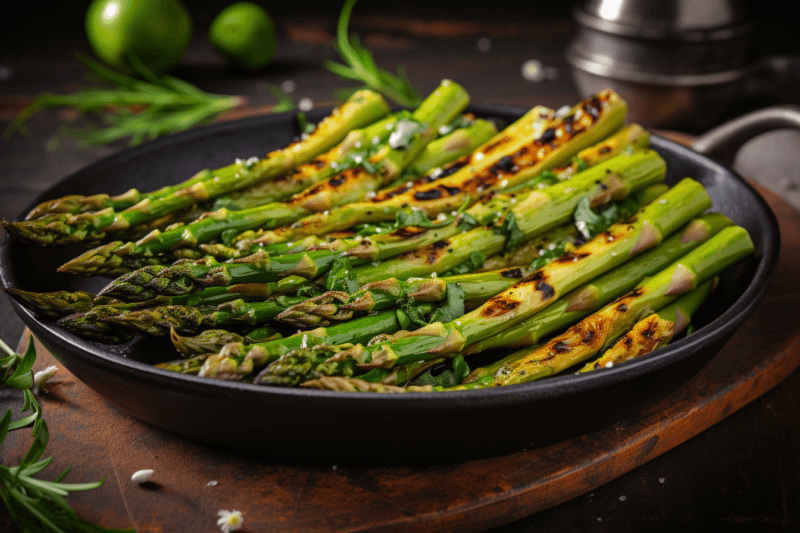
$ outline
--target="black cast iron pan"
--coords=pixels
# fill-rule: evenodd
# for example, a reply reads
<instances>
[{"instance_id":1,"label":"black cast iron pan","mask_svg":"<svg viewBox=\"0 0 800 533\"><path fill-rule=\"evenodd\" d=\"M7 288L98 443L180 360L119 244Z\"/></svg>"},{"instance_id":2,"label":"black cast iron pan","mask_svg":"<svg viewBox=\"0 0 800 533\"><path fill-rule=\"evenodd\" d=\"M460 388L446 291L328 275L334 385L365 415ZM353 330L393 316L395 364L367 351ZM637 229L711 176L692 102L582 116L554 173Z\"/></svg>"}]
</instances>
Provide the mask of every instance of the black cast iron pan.
<instances>
[{"instance_id":1,"label":"black cast iron pan","mask_svg":"<svg viewBox=\"0 0 800 533\"><path fill-rule=\"evenodd\" d=\"M331 464L395 464L452 461L513 452L583 434L627 417L681 385L707 363L760 303L776 266L780 243L777 221L764 200L734 172L687 148L654 135L652 145L667 160L669 185L688 175L700 181L709 191L716 209L748 230L757 249L755 256L727 272L697 320L698 332L650 355L613 368L579 375L564 375L533 383L494 389L436 394L386 395L272 388L179 375L151 367L152 363L176 358L174 349L165 340L141 339L117 346L99 344L76 337L11 301L16 312L53 355L83 382L133 416L186 438L275 461L320 462ZM196 129L111 156L69 176L39 196L20 216L42 200L70 194L117 193L132 187L149 190L182 180L199 169L221 167L237 157L249 157L285 145L296 135L293 113L258 117ZM0 278L4 286L36 291L71 290L98 291L109 280L79 278L57 273L56 268L79 253L78 249L43 249L20 244L7 236L0 246ZM522 115L525 109L474 105L475 114L510 121ZM310 114L309 118L318 122L326 113L323 109Z\"/></svg>"}]
</instances>

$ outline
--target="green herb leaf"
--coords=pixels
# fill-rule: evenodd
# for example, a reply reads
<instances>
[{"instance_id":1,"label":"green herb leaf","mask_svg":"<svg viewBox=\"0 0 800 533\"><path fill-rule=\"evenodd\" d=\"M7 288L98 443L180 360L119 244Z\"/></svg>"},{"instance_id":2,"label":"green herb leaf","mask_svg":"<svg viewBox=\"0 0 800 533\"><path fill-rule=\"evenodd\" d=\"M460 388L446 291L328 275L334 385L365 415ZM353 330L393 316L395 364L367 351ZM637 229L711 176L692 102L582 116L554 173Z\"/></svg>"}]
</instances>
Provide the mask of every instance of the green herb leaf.
<instances>
[{"instance_id":1,"label":"green herb leaf","mask_svg":"<svg viewBox=\"0 0 800 533\"><path fill-rule=\"evenodd\" d=\"M353 272L353 268L348 257L339 257L334 261L326 280L326 286L327 290L333 290L346 291L351 294L357 291L359 287L358 283L355 278Z\"/></svg>"},{"instance_id":2,"label":"green herb leaf","mask_svg":"<svg viewBox=\"0 0 800 533\"><path fill-rule=\"evenodd\" d=\"M287 112L296 109L297 105L294 101L292 97L280 88L274 85L267 86L271 93L276 96L279 100L277 104L273 106L272 111L274 113L278 113ZM298 123L300 123L299 115L303 115L303 120L305 120L305 115L298 112ZM301 125L300 132L305 131Z\"/></svg>"},{"instance_id":3,"label":"green herb leaf","mask_svg":"<svg viewBox=\"0 0 800 533\"><path fill-rule=\"evenodd\" d=\"M465 311L465 291L457 285L448 283L446 286L446 294L447 298L446 303L436 309L430 319L430 323L440 322L444 323L453 321L464 315Z\"/></svg>"},{"instance_id":4,"label":"green herb leaf","mask_svg":"<svg viewBox=\"0 0 800 533\"><path fill-rule=\"evenodd\" d=\"M296 117L301 134L306 134L308 135L312 133L316 130L316 125L308 121L304 112L298 112Z\"/></svg>"},{"instance_id":5,"label":"green herb leaf","mask_svg":"<svg viewBox=\"0 0 800 533\"><path fill-rule=\"evenodd\" d=\"M414 329L425 326L429 324L429 318L420 308L415 305L415 300L412 298L403 302L402 306L399 310L406 314L404 318L416 327ZM403 321L398 314L398 318L403 324ZM408 327L403 328L408 330Z\"/></svg>"},{"instance_id":6,"label":"green herb leaf","mask_svg":"<svg viewBox=\"0 0 800 533\"><path fill-rule=\"evenodd\" d=\"M357 0L346 0L341 12L337 26L337 36L334 45L346 66L332 61L327 61L323 64L327 69L343 78L360 81L373 90L377 91L399 104L406 106L416 106L423 100L411 84L402 68L398 69L397 76L377 67L370 52L360 44L358 37L354 34L348 36L348 27L351 14Z\"/></svg>"},{"instance_id":7,"label":"green herb leaf","mask_svg":"<svg viewBox=\"0 0 800 533\"><path fill-rule=\"evenodd\" d=\"M524 237L523 233L517 224L515 215L513 211L509 211L502 220L502 224L494 227L494 233L498 235L506 235L506 240L504 248L508 249L512 248L521 242Z\"/></svg>"},{"instance_id":8,"label":"green herb leaf","mask_svg":"<svg viewBox=\"0 0 800 533\"><path fill-rule=\"evenodd\" d=\"M610 204L601 210L591 208L589 197L583 197L579 201L574 212L573 217L576 227L585 239L587 240L601 233L622 218L627 218L621 214L622 209L627 213L634 214L638 208L637 202L633 199Z\"/></svg>"},{"instance_id":9,"label":"green herb leaf","mask_svg":"<svg viewBox=\"0 0 800 533\"><path fill-rule=\"evenodd\" d=\"M446 387L450 387L459 385L471 371L462 354L459 354L449 360L449 368L435 376L432 373L433 368L421 375L412 382L413 385L428 385Z\"/></svg>"},{"instance_id":10,"label":"green herb leaf","mask_svg":"<svg viewBox=\"0 0 800 533\"><path fill-rule=\"evenodd\" d=\"M484 253L480 251L472 251L469 258L460 264L442 274L443 277L465 274L471 272L475 271L483 267L486 257Z\"/></svg>"},{"instance_id":11,"label":"green herb leaf","mask_svg":"<svg viewBox=\"0 0 800 533\"><path fill-rule=\"evenodd\" d=\"M31 370L36 358L36 353L33 336L30 336L27 350L12 376L6 380L5 384L18 389L30 389L33 385L33 378Z\"/></svg>"},{"instance_id":12,"label":"green herb leaf","mask_svg":"<svg viewBox=\"0 0 800 533\"><path fill-rule=\"evenodd\" d=\"M72 108L83 114L94 115L103 126L89 125L81 129L60 127L59 134L76 139L81 146L101 145L128 138L131 145L166 134L184 130L209 121L218 115L242 104L243 98L205 93L192 84L167 75L155 75L139 63L137 72L146 82L112 70L85 56L78 54L77 58L93 73L111 87L91 88L66 95L41 94L11 122L4 132L6 139L17 130L24 132L27 119L37 111L52 108Z\"/></svg>"}]
</instances>

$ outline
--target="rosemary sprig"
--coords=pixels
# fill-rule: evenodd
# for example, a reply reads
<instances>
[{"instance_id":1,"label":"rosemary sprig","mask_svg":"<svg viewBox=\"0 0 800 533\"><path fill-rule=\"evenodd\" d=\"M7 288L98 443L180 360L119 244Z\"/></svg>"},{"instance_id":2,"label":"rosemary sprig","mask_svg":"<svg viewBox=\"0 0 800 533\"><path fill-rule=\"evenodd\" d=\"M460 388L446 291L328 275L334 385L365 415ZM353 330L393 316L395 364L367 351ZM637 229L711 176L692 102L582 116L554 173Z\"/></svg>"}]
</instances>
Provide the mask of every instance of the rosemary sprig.
<instances>
[{"instance_id":1,"label":"rosemary sprig","mask_svg":"<svg viewBox=\"0 0 800 533\"><path fill-rule=\"evenodd\" d=\"M334 46L346 65L327 60L324 64L327 69L344 78L360 81L373 90L381 93L388 98L403 106L414 106L419 104L422 100L421 96L412 85L403 68L399 68L397 75L377 67L369 50L362 46L356 34L348 35L348 27L351 14L357 0L346 0L339 17L337 28L337 37Z\"/></svg>"},{"instance_id":2,"label":"rosemary sprig","mask_svg":"<svg viewBox=\"0 0 800 533\"><path fill-rule=\"evenodd\" d=\"M66 95L45 93L39 96L11 122L4 132L6 139L17 130L26 131L25 123L33 114L41 109L71 107L80 113L97 117L102 126L88 126L82 130L66 129L61 132L75 138L83 145L102 145L129 137L131 146L166 134L184 130L209 121L221 113L243 104L243 97L206 93L189 83L165 74L154 74L138 61L133 63L141 80L113 70L81 54L75 55L93 73L112 87L93 88Z\"/></svg>"},{"instance_id":3,"label":"rosemary sprig","mask_svg":"<svg viewBox=\"0 0 800 533\"><path fill-rule=\"evenodd\" d=\"M22 414L30 412L28 416L12 422L12 412L9 408L0 419L0 445L4 442L6 434L33 425L31 446L18 466L11 467L0 464L0 497L14 522L23 533L56 533L79 532L93 533L134 532L134 529L112 529L93 524L77 516L66 500L70 492L89 490L97 488L103 484L103 480L91 483L70 484L62 482L72 467L67 469L52 481L42 480L36 476L53 462L53 457L41 459L49 439L49 432L40 407L32 391L34 384L31 369L37 357L32 336L24 356L17 354L0 339L0 349L8 356L0 358L0 387L9 386L23 391Z\"/></svg>"}]
</instances>

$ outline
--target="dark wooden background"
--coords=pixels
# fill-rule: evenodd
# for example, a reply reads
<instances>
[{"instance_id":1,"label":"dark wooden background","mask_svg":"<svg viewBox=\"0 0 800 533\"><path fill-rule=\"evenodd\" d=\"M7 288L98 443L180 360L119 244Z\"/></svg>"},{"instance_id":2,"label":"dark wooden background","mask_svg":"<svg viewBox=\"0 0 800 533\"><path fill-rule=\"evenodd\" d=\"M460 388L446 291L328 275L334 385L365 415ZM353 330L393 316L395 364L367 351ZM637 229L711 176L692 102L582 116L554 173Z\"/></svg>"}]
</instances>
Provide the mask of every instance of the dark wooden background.
<instances>
[{"instance_id":1,"label":"dark wooden background","mask_svg":"<svg viewBox=\"0 0 800 533\"><path fill-rule=\"evenodd\" d=\"M552 531L718 531L753 532L800 531L800 376L796 373L772 391L681 446L594 491L520 521L496 529L503 532ZM562 51L574 32L569 3L494 1L491 6L439 0L405 2L401 5L364 0L357 5L352 25L381 65L393 71L402 64L422 94L430 90L443 78L450 77L465 86L475 102L558 107L578 100ZM332 42L339 2L316 2L264 4L275 16L279 30L279 46L274 64L262 72L244 73L226 67L204 38L209 22L228 2L187 2L195 20L195 38L183 64L174 73L208 91L248 96L249 106L238 114L265 112L277 101L267 87L294 80L296 98L309 97L318 105L332 105L336 99L335 89L351 86L320 67L322 58L335 59ZM38 92L68 92L85 85L83 66L71 56L74 50L90 53L81 28L87 2L45 2L5 5L0 40L0 127L4 127ZM101 148L79 149L67 141L49 149L49 142L69 113L48 111L30 120L30 134L0 141L0 217L15 217L36 194L74 170L125 147L124 142ZM758 47L763 54L800 52L800 43L793 20L776 0L750 3L759 22ZM0 302L0 336L13 346L24 329L3 298ZM558 71L556 79L538 84L521 78L521 64L533 58ZM800 92L781 87L775 98L741 101L731 109L728 117L776 101L792 101ZM489 51L478 50L479 39L490 39ZM0 510L0 532L10 527Z\"/></svg>"}]
</instances>

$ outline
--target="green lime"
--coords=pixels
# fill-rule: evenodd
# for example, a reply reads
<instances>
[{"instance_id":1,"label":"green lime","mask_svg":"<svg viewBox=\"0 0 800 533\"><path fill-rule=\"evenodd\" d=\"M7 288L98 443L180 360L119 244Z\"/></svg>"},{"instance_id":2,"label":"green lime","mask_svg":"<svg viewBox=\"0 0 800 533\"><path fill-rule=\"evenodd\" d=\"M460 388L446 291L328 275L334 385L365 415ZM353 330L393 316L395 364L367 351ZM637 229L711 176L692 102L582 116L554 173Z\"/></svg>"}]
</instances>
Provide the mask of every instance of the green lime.
<instances>
[{"instance_id":1,"label":"green lime","mask_svg":"<svg viewBox=\"0 0 800 533\"><path fill-rule=\"evenodd\" d=\"M209 40L216 50L229 61L233 63L248 69L258 69L264 67L270 63L274 54L276 43L276 32L275 25L269 13L260 6L250 2L241 2L232 5L222 11L213 21L209 31Z\"/></svg>"},{"instance_id":2,"label":"green lime","mask_svg":"<svg viewBox=\"0 0 800 533\"><path fill-rule=\"evenodd\" d=\"M129 71L134 70L132 66L137 59L152 71L159 72L168 70L179 63L187 49L192 37L192 20L184 5L178 0L94 0L90 6L86 16L86 30L88 39L97 56L110 66Z\"/></svg>"}]
</instances>

